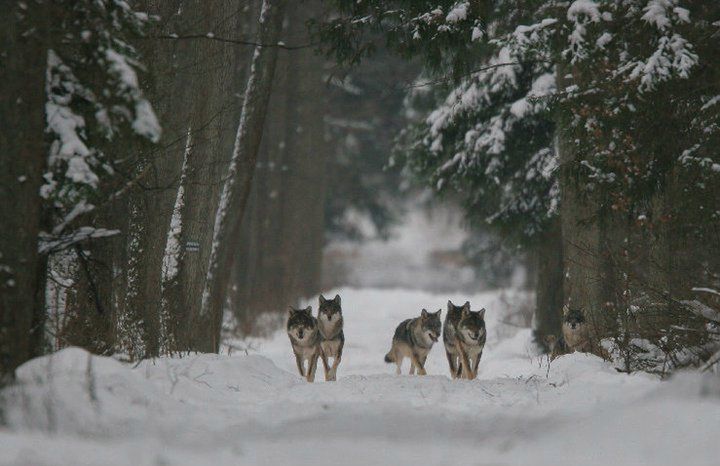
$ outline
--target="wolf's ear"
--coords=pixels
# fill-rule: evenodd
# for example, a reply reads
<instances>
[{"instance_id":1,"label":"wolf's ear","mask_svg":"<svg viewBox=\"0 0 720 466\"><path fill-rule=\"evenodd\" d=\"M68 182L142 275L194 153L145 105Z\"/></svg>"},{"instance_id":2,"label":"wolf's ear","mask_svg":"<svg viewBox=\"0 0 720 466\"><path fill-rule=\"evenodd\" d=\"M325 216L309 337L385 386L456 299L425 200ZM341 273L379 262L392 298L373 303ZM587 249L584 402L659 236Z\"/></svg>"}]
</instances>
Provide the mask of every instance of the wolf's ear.
<instances>
[{"instance_id":1,"label":"wolf's ear","mask_svg":"<svg viewBox=\"0 0 720 466\"><path fill-rule=\"evenodd\" d=\"M463 306L463 311L466 310L469 312L470 310L470 305L469 301L466 301Z\"/></svg>"},{"instance_id":2,"label":"wolf's ear","mask_svg":"<svg viewBox=\"0 0 720 466\"><path fill-rule=\"evenodd\" d=\"M320 305L325 304L327 300L326 299L321 293L319 296L319 301Z\"/></svg>"},{"instance_id":3,"label":"wolf's ear","mask_svg":"<svg viewBox=\"0 0 720 466\"><path fill-rule=\"evenodd\" d=\"M421 317L424 319L426 319L428 316L429 315L427 310L423 308L421 312Z\"/></svg>"},{"instance_id":4,"label":"wolf's ear","mask_svg":"<svg viewBox=\"0 0 720 466\"><path fill-rule=\"evenodd\" d=\"M332 300L335 302L339 305L341 304L341 299L339 294L336 294L335 298Z\"/></svg>"},{"instance_id":5,"label":"wolf's ear","mask_svg":"<svg viewBox=\"0 0 720 466\"><path fill-rule=\"evenodd\" d=\"M479 316L482 319L484 319L485 314L486 310L487 309L483 308L479 311L478 310Z\"/></svg>"},{"instance_id":6,"label":"wolf's ear","mask_svg":"<svg viewBox=\"0 0 720 466\"><path fill-rule=\"evenodd\" d=\"M296 311L297 312L292 306L288 306L288 313L289 315L293 315Z\"/></svg>"},{"instance_id":7,"label":"wolf's ear","mask_svg":"<svg viewBox=\"0 0 720 466\"><path fill-rule=\"evenodd\" d=\"M469 307L463 306L462 309L461 315L463 318L469 316L471 312Z\"/></svg>"},{"instance_id":8,"label":"wolf's ear","mask_svg":"<svg viewBox=\"0 0 720 466\"><path fill-rule=\"evenodd\" d=\"M451 300L448 300L447 307L448 311L452 311L454 307L453 302L452 304Z\"/></svg>"},{"instance_id":9,"label":"wolf's ear","mask_svg":"<svg viewBox=\"0 0 720 466\"><path fill-rule=\"evenodd\" d=\"M442 309L440 309L434 314L439 318L440 318L442 313Z\"/></svg>"},{"instance_id":10,"label":"wolf's ear","mask_svg":"<svg viewBox=\"0 0 720 466\"><path fill-rule=\"evenodd\" d=\"M562 309L563 313L563 316L565 316L569 314L570 310L569 306L566 304L565 304Z\"/></svg>"},{"instance_id":11,"label":"wolf's ear","mask_svg":"<svg viewBox=\"0 0 720 466\"><path fill-rule=\"evenodd\" d=\"M312 311L312 306L308 306L303 310L301 311L303 312L311 315Z\"/></svg>"}]
</instances>

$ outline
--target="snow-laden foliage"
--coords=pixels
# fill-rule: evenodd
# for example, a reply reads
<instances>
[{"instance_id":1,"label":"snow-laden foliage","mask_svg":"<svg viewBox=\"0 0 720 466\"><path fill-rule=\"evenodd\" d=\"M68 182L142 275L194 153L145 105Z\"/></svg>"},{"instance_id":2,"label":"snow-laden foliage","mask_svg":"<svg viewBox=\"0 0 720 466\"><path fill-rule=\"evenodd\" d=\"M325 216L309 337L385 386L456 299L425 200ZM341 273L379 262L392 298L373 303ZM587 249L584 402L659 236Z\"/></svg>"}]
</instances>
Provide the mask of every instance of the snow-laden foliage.
<instances>
[{"instance_id":1,"label":"snow-laden foliage","mask_svg":"<svg viewBox=\"0 0 720 466\"><path fill-rule=\"evenodd\" d=\"M448 0L376 0L365 1L344 0L332 0L327 3L338 13L325 22L311 21L321 43L332 43L331 52L340 62L355 64L378 49L380 39L384 38L386 45L404 57L421 56L424 64L433 70L450 69L457 73L463 73L476 63L479 44L485 33L483 19L485 6L483 2Z\"/></svg>"},{"instance_id":2,"label":"snow-laden foliage","mask_svg":"<svg viewBox=\"0 0 720 466\"><path fill-rule=\"evenodd\" d=\"M444 95L432 102L426 115L404 133L397 153L411 173L438 191L459 193L464 200L471 220L489 223L504 232L507 239L523 242L534 239L557 213L559 193L556 173L558 164L552 140L554 125L549 110L548 102L555 92L554 65L548 61L531 61L527 51L492 40L482 45L482 57L471 72L462 76ZM518 18L507 2L496 2L492 15L484 18L491 35L509 34Z\"/></svg>"},{"instance_id":3,"label":"snow-laden foliage","mask_svg":"<svg viewBox=\"0 0 720 466\"><path fill-rule=\"evenodd\" d=\"M512 34L496 39L513 49L529 53L536 60L548 60L557 64L562 80L558 103L569 117L566 122L567 138L575 141L581 174L591 184L598 183L607 184L624 198L655 193L659 180L680 163L686 167L697 160L693 154L700 153L701 165L712 166L717 160L718 112L711 100L720 92L716 66L718 27L709 21L720 13L720 6L704 2L670 0L578 0L571 2L547 1L530 26L518 26ZM674 134L657 134L653 129L661 120L681 130ZM712 175L710 170L699 176Z\"/></svg>"},{"instance_id":4,"label":"snow-laden foliage","mask_svg":"<svg viewBox=\"0 0 720 466\"><path fill-rule=\"evenodd\" d=\"M515 234L515 238L526 239L535 236L557 212L558 190L556 173L557 161L552 142L553 125L548 115L547 96L554 92L556 82L550 65L525 62L503 46L484 64L486 70L474 73L461 81L434 110L405 133L397 154L404 157L406 166L440 192L451 190L462 195L472 216L483 220Z\"/></svg>"},{"instance_id":5,"label":"snow-laden foliage","mask_svg":"<svg viewBox=\"0 0 720 466\"><path fill-rule=\"evenodd\" d=\"M539 231L538 222L552 214L557 205L556 164L551 135L559 121L563 140L574 144L573 178L589 189L601 184L616 198L612 208L621 209L662 189L670 172L689 178L698 177L697 196L717 182L718 152L718 43L720 3L685 0L545 0L473 2L412 2L397 0L335 1L341 14L320 28L322 38L332 41L331 51L342 61L352 62L373 49L378 33L384 35L387 45L404 56L420 56L428 74L442 77L431 84L457 83L428 112L428 118L406 133L402 149L411 169L436 189L454 188L470 201L471 212L498 223L504 219L527 219L519 226L525 236ZM653 129L661 121L679 130L660 134ZM717 218L719 213L707 203L702 207ZM479 72L474 71L505 62L509 64ZM518 225L510 221L507 225L516 231ZM525 180L520 176L524 169L529 175ZM559 81L553 88L552 75Z\"/></svg>"},{"instance_id":6,"label":"snow-laden foliage","mask_svg":"<svg viewBox=\"0 0 720 466\"><path fill-rule=\"evenodd\" d=\"M50 140L49 167L40 194L49 201L53 211L53 228L44 234L41 249L49 251L74 243L73 235L82 230L82 234L77 240L100 236L82 228L78 230L77 218L90 211L109 194L111 182L116 183L129 160L117 160L113 157L112 144L117 142L120 136L130 138L134 136L156 143L160 137L160 127L152 107L141 90L138 74L142 70L137 51L130 40L140 35L148 18L144 13L135 12L125 0L53 0L49 6L55 14L51 33L54 39L48 54L46 88L47 93L46 112L48 136Z\"/></svg>"}]
</instances>

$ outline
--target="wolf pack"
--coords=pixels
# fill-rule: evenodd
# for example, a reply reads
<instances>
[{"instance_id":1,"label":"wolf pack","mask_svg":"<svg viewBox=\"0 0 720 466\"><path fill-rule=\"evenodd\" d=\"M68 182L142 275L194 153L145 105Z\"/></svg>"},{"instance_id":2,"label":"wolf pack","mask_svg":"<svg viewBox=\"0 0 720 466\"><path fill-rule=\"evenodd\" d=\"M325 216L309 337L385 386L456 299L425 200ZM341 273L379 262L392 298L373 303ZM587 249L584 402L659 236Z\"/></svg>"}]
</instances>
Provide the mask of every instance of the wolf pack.
<instances>
[{"instance_id":1,"label":"wolf pack","mask_svg":"<svg viewBox=\"0 0 720 466\"><path fill-rule=\"evenodd\" d=\"M427 375L425 364L433 345L439 341L441 333L452 379L476 379L487 336L484 307L478 311L472 311L469 301L459 307L448 300L445 321L441 321L442 308L432 313L423 308L419 316L402 321L396 328L393 335L390 349L384 358L385 362L396 365L396 373L400 375L403 362L406 357L410 362L409 375ZM290 307L287 323L287 332L296 361L299 375L314 383L318 359L322 361L326 381L336 381L345 341L341 297L337 294L332 300L320 295L317 317L313 315L312 305L300 310ZM574 351L586 351L585 345L588 338L583 311L565 307L563 309L562 336L548 336L546 342L551 351L551 358Z\"/></svg>"}]
</instances>

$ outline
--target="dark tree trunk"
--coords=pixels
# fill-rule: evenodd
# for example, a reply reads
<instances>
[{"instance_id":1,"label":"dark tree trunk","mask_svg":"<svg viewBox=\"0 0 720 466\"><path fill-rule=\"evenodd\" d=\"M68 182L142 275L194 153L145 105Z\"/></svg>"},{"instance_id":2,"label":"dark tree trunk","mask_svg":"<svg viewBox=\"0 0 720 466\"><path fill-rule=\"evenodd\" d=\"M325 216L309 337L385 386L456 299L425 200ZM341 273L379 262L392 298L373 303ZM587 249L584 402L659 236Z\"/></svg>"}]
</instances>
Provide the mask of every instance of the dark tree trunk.
<instances>
[{"instance_id":1,"label":"dark tree trunk","mask_svg":"<svg viewBox=\"0 0 720 466\"><path fill-rule=\"evenodd\" d=\"M298 53L289 52L289 67L294 78L287 83L292 86L287 107L288 111L286 124L288 153L293 155L287 158L284 187L286 195L283 203L282 250L284 254L283 273L283 288L286 292L286 303L310 296L320 291L322 252L324 237L324 196L327 183L325 165L327 150L325 141L323 116L326 112L323 97L323 59L309 50ZM290 31L291 37L303 36L306 21L320 11L320 4L316 2L307 2L302 5L294 3L289 8L288 16L292 21Z\"/></svg>"},{"instance_id":2,"label":"dark tree trunk","mask_svg":"<svg viewBox=\"0 0 720 466\"><path fill-rule=\"evenodd\" d=\"M534 320L534 334L536 342L545 348L545 337L549 335L560 336L562 307L564 302L563 285L563 245L559 217L551 225L538 246L535 254L536 260L535 270L536 274L536 306Z\"/></svg>"},{"instance_id":3,"label":"dark tree trunk","mask_svg":"<svg viewBox=\"0 0 720 466\"><path fill-rule=\"evenodd\" d=\"M26 10L19 8L20 2L11 2L0 16L0 82L2 86L0 93L0 168L0 217L2 224L0 228L0 379L12 375L16 367L37 354L39 350L36 324L42 321L43 297L41 279L43 262L38 253L38 234L40 230L42 204L39 192L47 159L47 153L43 138L45 123L44 107L45 97L45 75L47 55L45 7L37 6Z\"/></svg>"},{"instance_id":4,"label":"dark tree trunk","mask_svg":"<svg viewBox=\"0 0 720 466\"><path fill-rule=\"evenodd\" d=\"M251 333L259 330L254 325L260 313L281 311L301 298L313 295L320 290L320 268L324 234L324 201L326 182L325 164L327 149L324 121L326 101L322 98L325 84L322 78L324 60L310 49L279 51L276 72L252 194L243 224L243 233L238 242L239 254L233 269L232 287L229 291L231 307L242 332ZM301 6L293 3L288 5L283 37L293 43L309 42L305 22L322 9L319 1L312 1Z\"/></svg>"},{"instance_id":5,"label":"dark tree trunk","mask_svg":"<svg viewBox=\"0 0 720 466\"><path fill-rule=\"evenodd\" d=\"M194 347L202 351L214 352L218 350L223 307L236 250L232 250L232 238L239 236L241 223L249 195L262 136L264 122L271 90L277 55L277 43L284 13L284 0L264 0L259 20L258 44L264 44L256 47L249 76L233 153L217 211L205 289L203 293L200 312L194 328L197 332Z\"/></svg>"}]
</instances>

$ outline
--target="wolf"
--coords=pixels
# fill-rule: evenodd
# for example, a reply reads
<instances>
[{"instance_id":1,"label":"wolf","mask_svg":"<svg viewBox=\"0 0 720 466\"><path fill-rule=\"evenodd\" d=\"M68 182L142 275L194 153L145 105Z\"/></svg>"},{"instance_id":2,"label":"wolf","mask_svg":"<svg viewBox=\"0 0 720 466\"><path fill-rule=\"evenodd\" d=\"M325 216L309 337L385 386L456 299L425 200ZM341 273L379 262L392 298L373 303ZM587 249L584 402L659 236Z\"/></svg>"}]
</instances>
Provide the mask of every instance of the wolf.
<instances>
[{"instance_id":1,"label":"wolf","mask_svg":"<svg viewBox=\"0 0 720 466\"><path fill-rule=\"evenodd\" d=\"M455 328L456 344L455 346L459 355L461 373L464 378L471 380L477 378L477 371L486 340L486 329L484 317L486 311L484 308L479 311L470 311L469 307L463 307L460 319Z\"/></svg>"},{"instance_id":2,"label":"wolf","mask_svg":"<svg viewBox=\"0 0 720 466\"><path fill-rule=\"evenodd\" d=\"M314 382L318 358L321 352L320 342L321 338L318 328L317 320L312 314L312 309L310 305L304 309L299 309L289 308L289 315L287 325L287 331L296 360L298 370L301 376L305 377L308 382ZM304 361L307 361L307 372L304 368Z\"/></svg>"},{"instance_id":3,"label":"wolf","mask_svg":"<svg viewBox=\"0 0 720 466\"><path fill-rule=\"evenodd\" d=\"M580 352L591 352L591 346L590 330L584 312L580 309L571 309L567 304L563 308L562 330L564 341L567 346L569 352L579 351Z\"/></svg>"},{"instance_id":4,"label":"wolf","mask_svg":"<svg viewBox=\"0 0 720 466\"><path fill-rule=\"evenodd\" d=\"M344 324L341 306L341 299L338 294L331 300L326 299L323 295L320 295L317 321L320 335L321 359L324 367L325 377L325 381L335 381L337 369L341 361L342 354L345 340L343 329ZM330 368L328 358L333 357L333 364Z\"/></svg>"},{"instance_id":5,"label":"wolf","mask_svg":"<svg viewBox=\"0 0 720 466\"><path fill-rule=\"evenodd\" d=\"M461 370L460 355L457 348L456 341L457 343L456 329L462 315L464 309L470 310L470 303L466 302L463 306L456 306L449 300L447 304L447 312L444 324L443 333L443 340L449 365L451 376L454 379L461 376Z\"/></svg>"},{"instance_id":6,"label":"wolf","mask_svg":"<svg viewBox=\"0 0 720 466\"><path fill-rule=\"evenodd\" d=\"M395 363L397 367L396 373L400 376L402 363L405 357L410 358L411 362L409 373L412 376L417 368L418 375L427 375L424 365L428 355L434 343L438 341L441 331L441 318L442 309L432 314L423 308L419 317L405 320L398 325L394 334L390 351L386 354L384 359L386 363Z\"/></svg>"}]
</instances>

